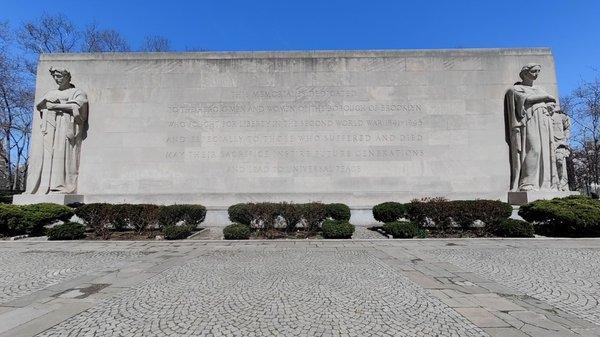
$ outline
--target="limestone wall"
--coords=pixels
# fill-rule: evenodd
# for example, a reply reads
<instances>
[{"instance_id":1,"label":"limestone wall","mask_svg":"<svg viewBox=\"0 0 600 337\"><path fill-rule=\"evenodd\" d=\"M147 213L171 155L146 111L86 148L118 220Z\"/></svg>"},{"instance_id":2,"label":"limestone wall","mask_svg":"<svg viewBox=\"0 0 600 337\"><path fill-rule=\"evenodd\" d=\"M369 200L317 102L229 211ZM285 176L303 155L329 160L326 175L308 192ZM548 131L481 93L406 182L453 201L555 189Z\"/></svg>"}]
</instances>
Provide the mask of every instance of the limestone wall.
<instances>
[{"instance_id":1,"label":"limestone wall","mask_svg":"<svg viewBox=\"0 0 600 337\"><path fill-rule=\"evenodd\" d=\"M525 63L536 62L542 64L542 73L537 83L556 96L556 81L553 59L549 49L463 49L459 50L296 52L65 54L43 55L39 64L36 97L55 86L48 72L49 66L66 67L71 71L73 83L89 94L89 132L82 148L78 193L85 195L86 201L181 203L194 202L217 208L247 200L344 202L357 209L390 200L403 201L428 196L505 199L509 184L509 158L504 134L503 93L518 79L518 72ZM34 125L33 137L39 137L39 125Z\"/></svg>"}]
</instances>

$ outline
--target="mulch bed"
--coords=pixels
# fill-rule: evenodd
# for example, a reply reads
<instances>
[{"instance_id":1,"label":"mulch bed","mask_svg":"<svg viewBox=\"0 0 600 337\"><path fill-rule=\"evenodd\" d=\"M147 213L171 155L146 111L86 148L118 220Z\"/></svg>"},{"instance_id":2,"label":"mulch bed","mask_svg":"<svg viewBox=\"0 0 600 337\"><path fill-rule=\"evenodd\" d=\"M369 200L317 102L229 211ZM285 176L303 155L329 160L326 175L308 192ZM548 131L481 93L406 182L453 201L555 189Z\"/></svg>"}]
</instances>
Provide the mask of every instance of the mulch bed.
<instances>
[{"instance_id":1,"label":"mulch bed","mask_svg":"<svg viewBox=\"0 0 600 337\"><path fill-rule=\"evenodd\" d=\"M497 237L492 234L486 231L482 228L462 229L455 228L441 229L429 228L427 230L428 234L427 238L490 238ZM368 227L368 229L374 231L383 232L383 226L375 226L371 227Z\"/></svg>"},{"instance_id":2,"label":"mulch bed","mask_svg":"<svg viewBox=\"0 0 600 337\"><path fill-rule=\"evenodd\" d=\"M164 238L164 233L160 230L147 230L140 233L136 231L110 231L110 238L104 238L92 232L86 233L84 240L100 240L123 241L132 241L136 240L145 241L145 240L152 241L156 240L156 236L160 236ZM193 235L202 230L204 228L199 228L190 234Z\"/></svg>"},{"instance_id":3,"label":"mulch bed","mask_svg":"<svg viewBox=\"0 0 600 337\"><path fill-rule=\"evenodd\" d=\"M298 231L289 233L283 230L275 229L269 230L256 230L251 234L250 239L258 240L271 239L318 239L322 237L317 232L307 231Z\"/></svg>"}]
</instances>

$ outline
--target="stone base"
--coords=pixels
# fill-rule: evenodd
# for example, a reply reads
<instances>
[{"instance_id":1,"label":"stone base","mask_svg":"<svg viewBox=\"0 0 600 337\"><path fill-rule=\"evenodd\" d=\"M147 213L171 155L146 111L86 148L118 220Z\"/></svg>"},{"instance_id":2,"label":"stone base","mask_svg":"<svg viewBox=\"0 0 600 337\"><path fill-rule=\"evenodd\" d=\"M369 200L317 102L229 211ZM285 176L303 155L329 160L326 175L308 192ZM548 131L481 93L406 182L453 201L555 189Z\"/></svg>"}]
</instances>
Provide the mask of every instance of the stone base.
<instances>
[{"instance_id":1,"label":"stone base","mask_svg":"<svg viewBox=\"0 0 600 337\"><path fill-rule=\"evenodd\" d=\"M572 195L578 195L581 193L574 191L519 191L517 192L508 192L508 203L512 205L523 205L536 200L549 200L549 199L566 197Z\"/></svg>"},{"instance_id":2,"label":"stone base","mask_svg":"<svg viewBox=\"0 0 600 337\"><path fill-rule=\"evenodd\" d=\"M79 203L84 202L84 196L77 194L51 194L43 195L23 194L13 195L13 204L19 205L23 205L41 203L53 203L57 204L66 205L79 202Z\"/></svg>"}]
</instances>

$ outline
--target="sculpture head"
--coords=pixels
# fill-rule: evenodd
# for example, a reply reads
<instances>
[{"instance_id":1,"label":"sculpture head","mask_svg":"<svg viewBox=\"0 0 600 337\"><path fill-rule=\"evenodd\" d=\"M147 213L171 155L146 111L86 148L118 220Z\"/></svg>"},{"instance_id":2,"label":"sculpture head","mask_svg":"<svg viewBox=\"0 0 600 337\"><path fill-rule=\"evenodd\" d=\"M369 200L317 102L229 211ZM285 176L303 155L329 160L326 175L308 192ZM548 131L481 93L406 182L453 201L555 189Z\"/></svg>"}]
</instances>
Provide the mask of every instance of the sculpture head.
<instances>
[{"instance_id":1,"label":"sculpture head","mask_svg":"<svg viewBox=\"0 0 600 337\"><path fill-rule=\"evenodd\" d=\"M525 82L532 82L536 80L541 70L541 65L534 63L530 63L524 66L523 66L519 74L520 78Z\"/></svg>"},{"instance_id":2,"label":"sculpture head","mask_svg":"<svg viewBox=\"0 0 600 337\"><path fill-rule=\"evenodd\" d=\"M66 88L71 87L71 75L69 71L67 69L63 68L58 68L52 67L48 70L55 81L59 86L59 89L63 89Z\"/></svg>"}]
</instances>

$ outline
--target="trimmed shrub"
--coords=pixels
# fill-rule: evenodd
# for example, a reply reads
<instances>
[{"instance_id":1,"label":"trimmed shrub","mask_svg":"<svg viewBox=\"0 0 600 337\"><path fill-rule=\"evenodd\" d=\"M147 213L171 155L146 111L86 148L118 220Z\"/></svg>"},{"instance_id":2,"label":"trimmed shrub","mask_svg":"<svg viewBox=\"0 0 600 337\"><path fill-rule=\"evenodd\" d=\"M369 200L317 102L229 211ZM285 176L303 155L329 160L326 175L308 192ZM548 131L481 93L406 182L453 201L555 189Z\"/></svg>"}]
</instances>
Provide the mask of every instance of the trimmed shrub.
<instances>
[{"instance_id":1,"label":"trimmed shrub","mask_svg":"<svg viewBox=\"0 0 600 337\"><path fill-rule=\"evenodd\" d=\"M0 204L0 234L7 235L16 235L25 234L26 228L21 225L23 225L24 213L20 206L7 204Z\"/></svg>"},{"instance_id":2,"label":"trimmed shrub","mask_svg":"<svg viewBox=\"0 0 600 337\"><path fill-rule=\"evenodd\" d=\"M541 235L550 236L583 237L591 237L600 236L600 201L582 196L571 196L564 198L558 198L551 200L538 200L520 207L519 214L523 218L534 225L535 232Z\"/></svg>"},{"instance_id":3,"label":"trimmed shrub","mask_svg":"<svg viewBox=\"0 0 600 337\"><path fill-rule=\"evenodd\" d=\"M158 225L161 227L174 226L180 222L184 222L188 226L192 226L193 229L204 220L206 215L206 208L201 205L193 205L177 205L159 206L158 215Z\"/></svg>"},{"instance_id":4,"label":"trimmed shrub","mask_svg":"<svg viewBox=\"0 0 600 337\"><path fill-rule=\"evenodd\" d=\"M169 226L164 226L163 231L165 239L170 240L178 240L185 239L191 235L192 233L192 229L191 227L186 225L182 226L169 225Z\"/></svg>"},{"instance_id":5,"label":"trimmed shrub","mask_svg":"<svg viewBox=\"0 0 600 337\"><path fill-rule=\"evenodd\" d=\"M250 203L248 204L250 212L254 223L261 228L266 229L273 229L278 216L279 216L279 205L275 203L265 202L260 203Z\"/></svg>"},{"instance_id":6,"label":"trimmed shrub","mask_svg":"<svg viewBox=\"0 0 600 337\"><path fill-rule=\"evenodd\" d=\"M533 225L525 221L514 219L505 219L490 226L490 232L497 236L502 237L534 237L534 229Z\"/></svg>"},{"instance_id":7,"label":"trimmed shrub","mask_svg":"<svg viewBox=\"0 0 600 337\"><path fill-rule=\"evenodd\" d=\"M468 229L477 219L483 222L487 225L509 218L512 213L512 207L508 204L500 201L490 200L457 200L451 201L441 198L433 198L429 199L414 200L407 204L407 216L410 220L415 222L420 225L427 226L433 225L439 228L448 228L457 225Z\"/></svg>"},{"instance_id":8,"label":"trimmed shrub","mask_svg":"<svg viewBox=\"0 0 600 337\"><path fill-rule=\"evenodd\" d=\"M129 218L130 224L134 229L140 233L145 230L151 227L158 226L158 220L159 206L151 204L132 204L130 207L131 212Z\"/></svg>"},{"instance_id":9,"label":"trimmed shrub","mask_svg":"<svg viewBox=\"0 0 600 337\"><path fill-rule=\"evenodd\" d=\"M326 205L327 216L335 220L340 221L349 221L351 217L351 211L349 207L347 205L339 203L332 203Z\"/></svg>"},{"instance_id":10,"label":"trimmed shrub","mask_svg":"<svg viewBox=\"0 0 600 337\"><path fill-rule=\"evenodd\" d=\"M329 239L350 239L355 230L355 226L346 221L340 221L328 219L323 222L322 229L322 234L324 238Z\"/></svg>"},{"instance_id":11,"label":"trimmed shrub","mask_svg":"<svg viewBox=\"0 0 600 337\"><path fill-rule=\"evenodd\" d=\"M67 221L73 216L74 212L72 209L67 206L49 203L38 203L40 204L35 204L20 206L24 214L23 222L26 227L26 232L31 235L39 235L43 234L45 225L48 225L58 220Z\"/></svg>"},{"instance_id":12,"label":"trimmed shrub","mask_svg":"<svg viewBox=\"0 0 600 337\"><path fill-rule=\"evenodd\" d=\"M393 236L395 238L413 238L419 234L419 227L415 223L408 221L397 221L393 222L389 222L384 224L383 228L386 233Z\"/></svg>"},{"instance_id":13,"label":"trimmed shrub","mask_svg":"<svg viewBox=\"0 0 600 337\"><path fill-rule=\"evenodd\" d=\"M226 240L245 240L249 239L251 232L251 228L247 225L238 223L234 223L225 227L223 230L224 238Z\"/></svg>"},{"instance_id":14,"label":"trimmed shrub","mask_svg":"<svg viewBox=\"0 0 600 337\"><path fill-rule=\"evenodd\" d=\"M396 202L386 202L374 206L372 210L373 215L376 220L385 223L394 222L405 216L406 212L406 205Z\"/></svg>"},{"instance_id":15,"label":"trimmed shrub","mask_svg":"<svg viewBox=\"0 0 600 337\"><path fill-rule=\"evenodd\" d=\"M110 210L107 221L111 224L113 229L117 231L122 231L126 229L130 226L131 222L130 218L135 216L134 207L130 204L115 204L110 206Z\"/></svg>"},{"instance_id":16,"label":"trimmed shrub","mask_svg":"<svg viewBox=\"0 0 600 337\"><path fill-rule=\"evenodd\" d=\"M67 222L62 224L55 226L47 230L48 240L73 240L80 239L85 237L85 225L73 222Z\"/></svg>"},{"instance_id":17,"label":"trimmed shrub","mask_svg":"<svg viewBox=\"0 0 600 337\"><path fill-rule=\"evenodd\" d=\"M250 226L253 220L253 216L250 210L250 204L246 203L241 203L230 206L228 209L228 215L231 222L243 224Z\"/></svg>"},{"instance_id":18,"label":"trimmed shrub","mask_svg":"<svg viewBox=\"0 0 600 337\"><path fill-rule=\"evenodd\" d=\"M278 204L278 208L279 208L277 213L285 220L286 224L286 231L290 232L295 230L298 223L302 219L303 215L303 210L301 204L296 204L283 202Z\"/></svg>"},{"instance_id":19,"label":"trimmed shrub","mask_svg":"<svg viewBox=\"0 0 600 337\"><path fill-rule=\"evenodd\" d=\"M311 203L301 204L302 216L304 220L306 225L306 229L313 231L317 230L323 222L327 217L327 209L325 204L317 202L313 202Z\"/></svg>"},{"instance_id":20,"label":"trimmed shrub","mask_svg":"<svg viewBox=\"0 0 600 337\"><path fill-rule=\"evenodd\" d=\"M102 203L92 203L83 205L75 209L75 214L83 220L93 230L96 235L106 239L110 237L110 231L107 226L109 224L114 220L114 208L112 204Z\"/></svg>"}]
</instances>

